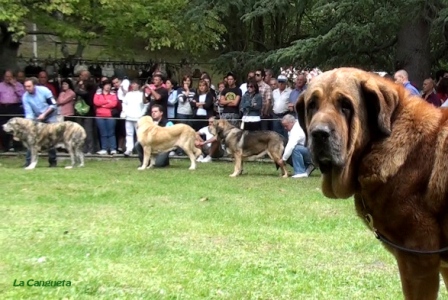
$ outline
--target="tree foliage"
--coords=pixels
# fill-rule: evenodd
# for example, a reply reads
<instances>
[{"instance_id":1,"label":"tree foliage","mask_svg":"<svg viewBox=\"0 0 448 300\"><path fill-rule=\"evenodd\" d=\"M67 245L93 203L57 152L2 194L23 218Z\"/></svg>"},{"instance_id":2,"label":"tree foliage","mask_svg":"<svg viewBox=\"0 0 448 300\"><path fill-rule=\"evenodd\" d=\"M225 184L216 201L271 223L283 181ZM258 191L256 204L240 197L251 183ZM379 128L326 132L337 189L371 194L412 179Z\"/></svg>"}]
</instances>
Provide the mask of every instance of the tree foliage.
<instances>
[{"instance_id":1,"label":"tree foliage","mask_svg":"<svg viewBox=\"0 0 448 300\"><path fill-rule=\"evenodd\" d=\"M193 54L213 49L221 51L221 56L213 61L219 71L226 72L231 70L241 75L256 66L278 67L293 64L297 66L310 67L318 66L327 69L344 65L358 66L363 68L392 71L397 68L408 67L421 76L429 72L428 66L439 66L447 63L448 37L448 0L242 0L228 1L206 0L175 0L157 1L137 0L125 2L104 0L0 0L0 26L3 35L8 34L17 41L26 34L25 22L35 22L41 30L48 31L57 35L63 40L76 39L83 45L99 38L117 52L127 53L138 45L150 50L167 47L186 50Z\"/></svg>"},{"instance_id":2,"label":"tree foliage","mask_svg":"<svg viewBox=\"0 0 448 300\"><path fill-rule=\"evenodd\" d=\"M429 65L438 66L446 59L448 34L448 0L398 0L394 1L378 0L255 0L224 2L205 0L192 0L189 15L194 15L198 22L202 16L199 11L210 10L217 14L226 30L222 37L223 43L221 57L214 61L221 72L233 67L235 71L243 73L256 64L275 68L293 64L304 67L318 66L325 69L346 65L356 66L371 69L392 71L400 67L408 67L412 69L421 59L430 61ZM421 75L428 72L427 67L415 71ZM406 39L416 40L416 44L406 43ZM426 52L426 44L430 44L430 51Z\"/></svg>"},{"instance_id":3,"label":"tree foliage","mask_svg":"<svg viewBox=\"0 0 448 300\"><path fill-rule=\"evenodd\" d=\"M164 48L187 49L193 53L206 50L212 47L216 47L224 28L219 23L215 14L209 13L202 23L197 23L184 17L185 8L189 4L188 0L176 0L154 1L139 0L123 2L119 1L97 0L46 0L42 1L32 0L0 0L0 23L4 23L15 42L27 34L25 22L32 22L37 24L40 31L56 35L63 40L77 40L86 46L91 40L100 39L117 52L123 52L139 45L146 45L146 49L151 50ZM204 34L208 38L203 38Z\"/></svg>"}]
</instances>

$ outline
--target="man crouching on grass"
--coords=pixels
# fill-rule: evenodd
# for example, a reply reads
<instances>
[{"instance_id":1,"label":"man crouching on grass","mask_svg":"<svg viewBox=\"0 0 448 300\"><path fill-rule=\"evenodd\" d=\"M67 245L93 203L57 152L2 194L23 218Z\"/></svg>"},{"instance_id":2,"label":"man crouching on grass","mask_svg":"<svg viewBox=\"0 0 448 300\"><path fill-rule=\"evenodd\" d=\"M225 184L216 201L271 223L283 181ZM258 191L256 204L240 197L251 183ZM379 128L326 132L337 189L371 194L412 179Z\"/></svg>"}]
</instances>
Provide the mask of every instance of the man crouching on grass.
<instances>
[{"instance_id":1,"label":"man crouching on grass","mask_svg":"<svg viewBox=\"0 0 448 300\"><path fill-rule=\"evenodd\" d=\"M155 104L150 107L151 112L151 116L153 120L153 122L159 126L164 127L168 127L173 126L173 123L164 117L163 110L163 105ZM155 161L154 167L165 167L169 166L169 152L162 152L157 155ZM141 167L143 163L143 159L144 153L143 148L139 142L137 142L134 148L136 149L140 163L139 167Z\"/></svg>"},{"instance_id":2,"label":"man crouching on grass","mask_svg":"<svg viewBox=\"0 0 448 300\"><path fill-rule=\"evenodd\" d=\"M224 151L219 140L214 136L210 132L209 127L212 126L215 119L215 117L211 117L207 120L209 125L202 128L196 132L197 138L195 143L196 147L202 150L203 155L201 155L196 161L205 163L209 162L214 158L218 158L223 157ZM204 142L202 136L206 137Z\"/></svg>"}]
</instances>

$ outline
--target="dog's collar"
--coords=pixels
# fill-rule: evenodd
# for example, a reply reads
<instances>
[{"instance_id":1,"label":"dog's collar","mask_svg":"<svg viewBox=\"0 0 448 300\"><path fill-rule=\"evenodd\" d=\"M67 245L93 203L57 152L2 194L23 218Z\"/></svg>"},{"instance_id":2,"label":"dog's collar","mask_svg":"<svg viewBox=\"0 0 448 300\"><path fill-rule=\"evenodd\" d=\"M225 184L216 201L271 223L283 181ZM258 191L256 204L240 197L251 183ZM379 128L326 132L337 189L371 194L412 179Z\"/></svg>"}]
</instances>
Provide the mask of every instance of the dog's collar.
<instances>
[{"instance_id":1,"label":"dog's collar","mask_svg":"<svg viewBox=\"0 0 448 300\"><path fill-rule=\"evenodd\" d=\"M436 250L419 250L411 249L398 245L394 243L388 239L378 231L374 225L374 223L373 216L369 213L363 197L362 194L360 196L364 211L364 218L373 232L376 238L380 240L382 242L396 249L406 252L416 254L438 254L446 252L448 252L448 247L446 247Z\"/></svg>"}]
</instances>

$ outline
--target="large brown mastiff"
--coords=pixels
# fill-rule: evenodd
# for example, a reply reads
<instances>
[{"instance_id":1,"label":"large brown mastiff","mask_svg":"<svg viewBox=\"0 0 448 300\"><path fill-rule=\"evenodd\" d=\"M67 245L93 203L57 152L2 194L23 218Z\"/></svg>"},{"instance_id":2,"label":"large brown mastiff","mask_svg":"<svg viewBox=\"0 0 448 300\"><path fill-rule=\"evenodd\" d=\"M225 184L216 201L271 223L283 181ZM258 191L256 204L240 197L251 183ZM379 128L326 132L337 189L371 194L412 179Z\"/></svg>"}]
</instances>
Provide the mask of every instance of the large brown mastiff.
<instances>
[{"instance_id":1,"label":"large brown mastiff","mask_svg":"<svg viewBox=\"0 0 448 300\"><path fill-rule=\"evenodd\" d=\"M309 148L314 160L323 174L322 191L328 198L347 198L354 195L357 213L374 232L397 260L405 299L437 299L440 273L448 286L448 251L444 251L448 245L448 110L437 108L427 103L419 97L410 95L404 87L387 80L375 74L352 68L341 68L326 72L314 78L305 93L300 96L296 106L300 123L307 134Z\"/></svg>"}]
</instances>

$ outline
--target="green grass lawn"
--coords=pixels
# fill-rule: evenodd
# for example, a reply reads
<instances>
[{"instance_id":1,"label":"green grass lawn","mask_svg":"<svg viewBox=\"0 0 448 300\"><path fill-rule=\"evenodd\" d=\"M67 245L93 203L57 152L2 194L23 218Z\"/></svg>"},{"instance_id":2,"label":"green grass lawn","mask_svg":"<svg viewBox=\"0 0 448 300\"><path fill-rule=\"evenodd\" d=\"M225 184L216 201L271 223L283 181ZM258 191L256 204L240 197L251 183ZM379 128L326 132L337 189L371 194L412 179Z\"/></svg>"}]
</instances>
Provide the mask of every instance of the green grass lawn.
<instances>
[{"instance_id":1,"label":"green grass lawn","mask_svg":"<svg viewBox=\"0 0 448 300\"><path fill-rule=\"evenodd\" d=\"M200 163L196 171L188 171L188 161L172 160L171 168L137 171L137 160L87 160L85 168L69 170L48 168L46 158L41 158L38 167L32 171L22 170L23 159L0 157L0 213L1 217L0 246L0 299L402 299L400 283L395 261L355 215L353 200L332 200L324 198L320 190L320 179L318 173L307 179L281 179L273 164L247 163L244 168L247 174L237 178L227 177L234 170L231 162ZM71 281L71 287L13 287L14 279L18 281L36 280ZM440 297L448 297L442 284Z\"/></svg>"}]
</instances>

